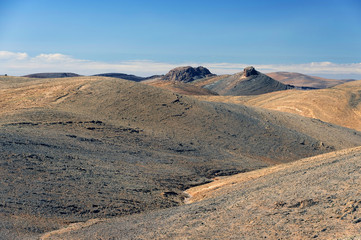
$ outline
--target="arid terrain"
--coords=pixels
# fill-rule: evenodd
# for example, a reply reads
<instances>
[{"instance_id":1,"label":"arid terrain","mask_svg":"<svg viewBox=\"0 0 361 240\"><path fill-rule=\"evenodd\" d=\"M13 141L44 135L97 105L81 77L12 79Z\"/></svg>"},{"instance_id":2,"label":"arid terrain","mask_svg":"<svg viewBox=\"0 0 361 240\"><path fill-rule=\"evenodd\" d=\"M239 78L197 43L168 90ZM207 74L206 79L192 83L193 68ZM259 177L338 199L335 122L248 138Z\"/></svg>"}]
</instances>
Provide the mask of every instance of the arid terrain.
<instances>
[{"instance_id":1,"label":"arid terrain","mask_svg":"<svg viewBox=\"0 0 361 240\"><path fill-rule=\"evenodd\" d=\"M287 84L297 86L302 86L307 87L318 88L320 89L333 87L337 85L352 81L354 80L352 79L344 79L340 80L336 79L330 79L313 76L311 76L299 73L289 72L274 72L270 73L265 74L272 78L285 84Z\"/></svg>"},{"instance_id":2,"label":"arid terrain","mask_svg":"<svg viewBox=\"0 0 361 240\"><path fill-rule=\"evenodd\" d=\"M202 97L199 99L210 101L222 102L260 107L279 111L292 113L312 118L319 119L323 121L333 123L342 126L355 129L359 131L361 130L361 81L351 81L353 82L346 83L330 88L325 89L304 91L294 90L282 91L274 92L262 95L245 97L243 96L226 96Z\"/></svg>"},{"instance_id":3,"label":"arid terrain","mask_svg":"<svg viewBox=\"0 0 361 240\"><path fill-rule=\"evenodd\" d=\"M114 238L133 239L359 239L361 231L361 192L359 188L361 162L360 164L361 151L359 147L304 159L293 163L279 165L251 172L238 174L228 178L220 178L209 184L187 190L191 197L186 205L180 207L108 220L99 220L57 231L43 235L43 239L110 239Z\"/></svg>"},{"instance_id":4,"label":"arid terrain","mask_svg":"<svg viewBox=\"0 0 361 240\"><path fill-rule=\"evenodd\" d=\"M213 75L201 67L196 71L182 67L183 74L164 75L141 83L104 76L54 78L0 77L0 172L0 239L251 239L267 238L274 239L340 238L357 235L361 228L359 176L361 150L360 105L360 81L351 82L327 89L317 90L294 90L258 72L244 77L239 74L227 78ZM234 88L219 90L229 80ZM204 87L221 80L216 88ZM176 81L180 75L184 81ZM232 94L245 96L223 96Z\"/></svg>"}]
</instances>

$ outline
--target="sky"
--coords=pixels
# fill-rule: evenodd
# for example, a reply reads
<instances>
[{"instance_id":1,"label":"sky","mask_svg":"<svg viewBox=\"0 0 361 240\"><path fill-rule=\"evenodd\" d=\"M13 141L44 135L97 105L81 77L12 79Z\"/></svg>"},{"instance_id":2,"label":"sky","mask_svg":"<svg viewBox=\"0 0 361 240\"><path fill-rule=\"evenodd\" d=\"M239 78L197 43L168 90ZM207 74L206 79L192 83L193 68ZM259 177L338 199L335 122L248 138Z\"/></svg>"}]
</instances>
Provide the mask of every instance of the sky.
<instances>
[{"instance_id":1,"label":"sky","mask_svg":"<svg viewBox=\"0 0 361 240\"><path fill-rule=\"evenodd\" d=\"M263 0L244 1L240 0L185 0L179 1L147 0L104 0L100 1L80 0L0 0L0 74L21 75L38 72L73 72L87 75L108 72L120 72L144 76L167 73L173 67L187 65L195 66L203 65L216 74L235 73L251 65L264 72L281 71L291 71L320 76L338 78L352 78L361 79L361 0Z\"/></svg>"}]
</instances>

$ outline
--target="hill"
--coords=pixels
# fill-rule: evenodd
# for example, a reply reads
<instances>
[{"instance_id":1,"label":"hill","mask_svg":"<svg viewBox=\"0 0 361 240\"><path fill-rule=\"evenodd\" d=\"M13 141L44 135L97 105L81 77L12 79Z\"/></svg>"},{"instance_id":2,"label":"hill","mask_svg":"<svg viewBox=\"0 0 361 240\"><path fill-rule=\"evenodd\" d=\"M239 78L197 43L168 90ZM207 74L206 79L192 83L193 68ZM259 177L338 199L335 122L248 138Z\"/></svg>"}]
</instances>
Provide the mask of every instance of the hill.
<instances>
[{"instance_id":1,"label":"hill","mask_svg":"<svg viewBox=\"0 0 361 240\"><path fill-rule=\"evenodd\" d=\"M215 76L215 74L212 74L208 69L201 66L195 68L188 66L183 67L178 67L171 70L165 75L160 77L147 80L143 81L144 85L145 84L172 91L172 92L187 95L219 95L213 91L195 85L190 83L200 79L206 79Z\"/></svg>"},{"instance_id":2,"label":"hill","mask_svg":"<svg viewBox=\"0 0 361 240\"><path fill-rule=\"evenodd\" d=\"M183 83L191 82L195 80L204 78L212 76L215 76L215 74L212 74L208 69L201 66L195 68L188 66L184 66L186 67L178 67L171 70L165 75L164 75L161 79L165 81L180 82L185 82Z\"/></svg>"},{"instance_id":3,"label":"hill","mask_svg":"<svg viewBox=\"0 0 361 240\"><path fill-rule=\"evenodd\" d=\"M320 88L320 89L324 88L328 88L341 84L355 80L351 79L344 79L340 80L332 79L320 78L322 77L311 76L299 73L289 72L273 72L271 73L267 73L266 75L276 80L288 85L301 86L305 87Z\"/></svg>"},{"instance_id":4,"label":"hill","mask_svg":"<svg viewBox=\"0 0 361 240\"><path fill-rule=\"evenodd\" d=\"M319 119L323 121L358 130L359 132L361 129L361 81L354 81L339 85L332 88L308 91L301 91L293 90L270 93L258 96L240 97L235 97L231 96L227 97L203 97L202 100L242 104L243 104L292 113L308 117Z\"/></svg>"},{"instance_id":5,"label":"hill","mask_svg":"<svg viewBox=\"0 0 361 240\"><path fill-rule=\"evenodd\" d=\"M5 77L0 79L4 86L0 91L2 97L0 101L0 153L1 164L0 195L1 213L0 237L6 239L23 238L56 229L74 222L132 214L181 205L185 197L184 189L209 182L213 177L245 172L336 150L361 145L361 133L348 129L291 114L238 105L203 102L196 99L131 81L105 77L86 77L54 79L41 79L19 78L18 82Z\"/></svg>"},{"instance_id":6,"label":"hill","mask_svg":"<svg viewBox=\"0 0 361 240\"><path fill-rule=\"evenodd\" d=\"M162 77L161 75L156 75L148 77L141 77L133 75L121 73L104 73L100 74L97 74L92 76L100 76L107 77L118 78L126 80L134 81L138 82L151 79Z\"/></svg>"},{"instance_id":7,"label":"hill","mask_svg":"<svg viewBox=\"0 0 361 240\"><path fill-rule=\"evenodd\" d=\"M34 78L60 78L75 77L82 76L74 73L58 72L54 72L56 73L39 73L31 74L23 76L23 77Z\"/></svg>"},{"instance_id":8,"label":"hill","mask_svg":"<svg viewBox=\"0 0 361 240\"><path fill-rule=\"evenodd\" d=\"M243 72L228 76L220 77L216 77L212 79L206 79L203 81L201 80L195 83L195 85L200 86L218 93L220 95L231 95L235 96L246 95L257 95L277 91L285 90L294 88L294 86L286 85L271 78L259 72L252 67L246 67Z\"/></svg>"},{"instance_id":9,"label":"hill","mask_svg":"<svg viewBox=\"0 0 361 240\"><path fill-rule=\"evenodd\" d=\"M142 82L142 83L163 89L171 91L175 93L181 94L184 95L218 95L218 94L210 90L187 83L181 82L165 81L157 79L153 79L155 80L149 80Z\"/></svg>"},{"instance_id":10,"label":"hill","mask_svg":"<svg viewBox=\"0 0 361 240\"><path fill-rule=\"evenodd\" d=\"M360 179L360 171L355 170L360 168L361 148L355 148L304 159L293 163L280 165L247 173L242 173L231 177L218 179L211 183L188 190L191 195L192 204L164 210L112 219L94 220L85 224L75 224L70 228L45 234L43 239L91 239L104 238L137 239L261 239L359 239L361 230L361 207L360 190L356 181Z\"/></svg>"}]
</instances>

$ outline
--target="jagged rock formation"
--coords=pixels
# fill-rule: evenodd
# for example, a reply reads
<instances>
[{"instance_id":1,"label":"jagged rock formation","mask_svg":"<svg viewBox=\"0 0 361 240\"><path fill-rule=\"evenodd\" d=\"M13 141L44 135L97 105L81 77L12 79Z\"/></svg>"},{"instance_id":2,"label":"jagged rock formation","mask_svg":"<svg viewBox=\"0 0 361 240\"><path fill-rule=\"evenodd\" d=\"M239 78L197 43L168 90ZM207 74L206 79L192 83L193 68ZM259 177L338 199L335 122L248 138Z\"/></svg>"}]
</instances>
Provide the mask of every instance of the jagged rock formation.
<instances>
[{"instance_id":1,"label":"jagged rock formation","mask_svg":"<svg viewBox=\"0 0 361 240\"><path fill-rule=\"evenodd\" d=\"M191 66L186 66L184 67L178 67L171 70L162 78L162 80L178 82L191 82L195 80L211 76L215 76L215 74L212 74L207 68L200 66L196 68L190 67Z\"/></svg>"},{"instance_id":2,"label":"jagged rock formation","mask_svg":"<svg viewBox=\"0 0 361 240\"><path fill-rule=\"evenodd\" d=\"M31 74L23 76L23 77L36 78L59 78L72 77L76 77L81 76L81 75L74 73L58 72L54 72L56 73L39 73Z\"/></svg>"},{"instance_id":3,"label":"jagged rock formation","mask_svg":"<svg viewBox=\"0 0 361 240\"><path fill-rule=\"evenodd\" d=\"M255 69L255 68L251 66L249 67L244 68L243 73L243 77L248 77L254 75L258 75L261 73L256 70Z\"/></svg>"},{"instance_id":4,"label":"jagged rock formation","mask_svg":"<svg viewBox=\"0 0 361 240\"><path fill-rule=\"evenodd\" d=\"M259 72L253 67L250 67L246 67L242 72L229 76L227 76L207 85L203 86L206 88L216 92L221 95L232 95L236 96L245 95L256 95L271 92L290 89L292 89L295 87L291 85L286 85L271 78Z\"/></svg>"}]
</instances>

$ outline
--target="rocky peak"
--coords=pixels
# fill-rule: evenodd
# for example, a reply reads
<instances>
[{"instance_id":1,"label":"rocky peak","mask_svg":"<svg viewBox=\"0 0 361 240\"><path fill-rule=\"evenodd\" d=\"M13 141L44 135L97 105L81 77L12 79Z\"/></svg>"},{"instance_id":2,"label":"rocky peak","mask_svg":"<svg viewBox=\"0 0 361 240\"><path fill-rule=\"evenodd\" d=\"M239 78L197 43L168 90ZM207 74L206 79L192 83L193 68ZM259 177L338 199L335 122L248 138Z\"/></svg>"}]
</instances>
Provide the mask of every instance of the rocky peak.
<instances>
[{"instance_id":1,"label":"rocky peak","mask_svg":"<svg viewBox=\"0 0 361 240\"><path fill-rule=\"evenodd\" d=\"M198 79L214 75L206 68L201 66L194 68L190 66L187 66L183 67L178 67L171 70L162 78L163 80L181 82L190 82L195 80Z\"/></svg>"},{"instance_id":2,"label":"rocky peak","mask_svg":"<svg viewBox=\"0 0 361 240\"><path fill-rule=\"evenodd\" d=\"M257 71L253 66L249 66L249 67L244 68L243 73L243 77L247 77L255 75L259 75L261 73Z\"/></svg>"}]
</instances>

